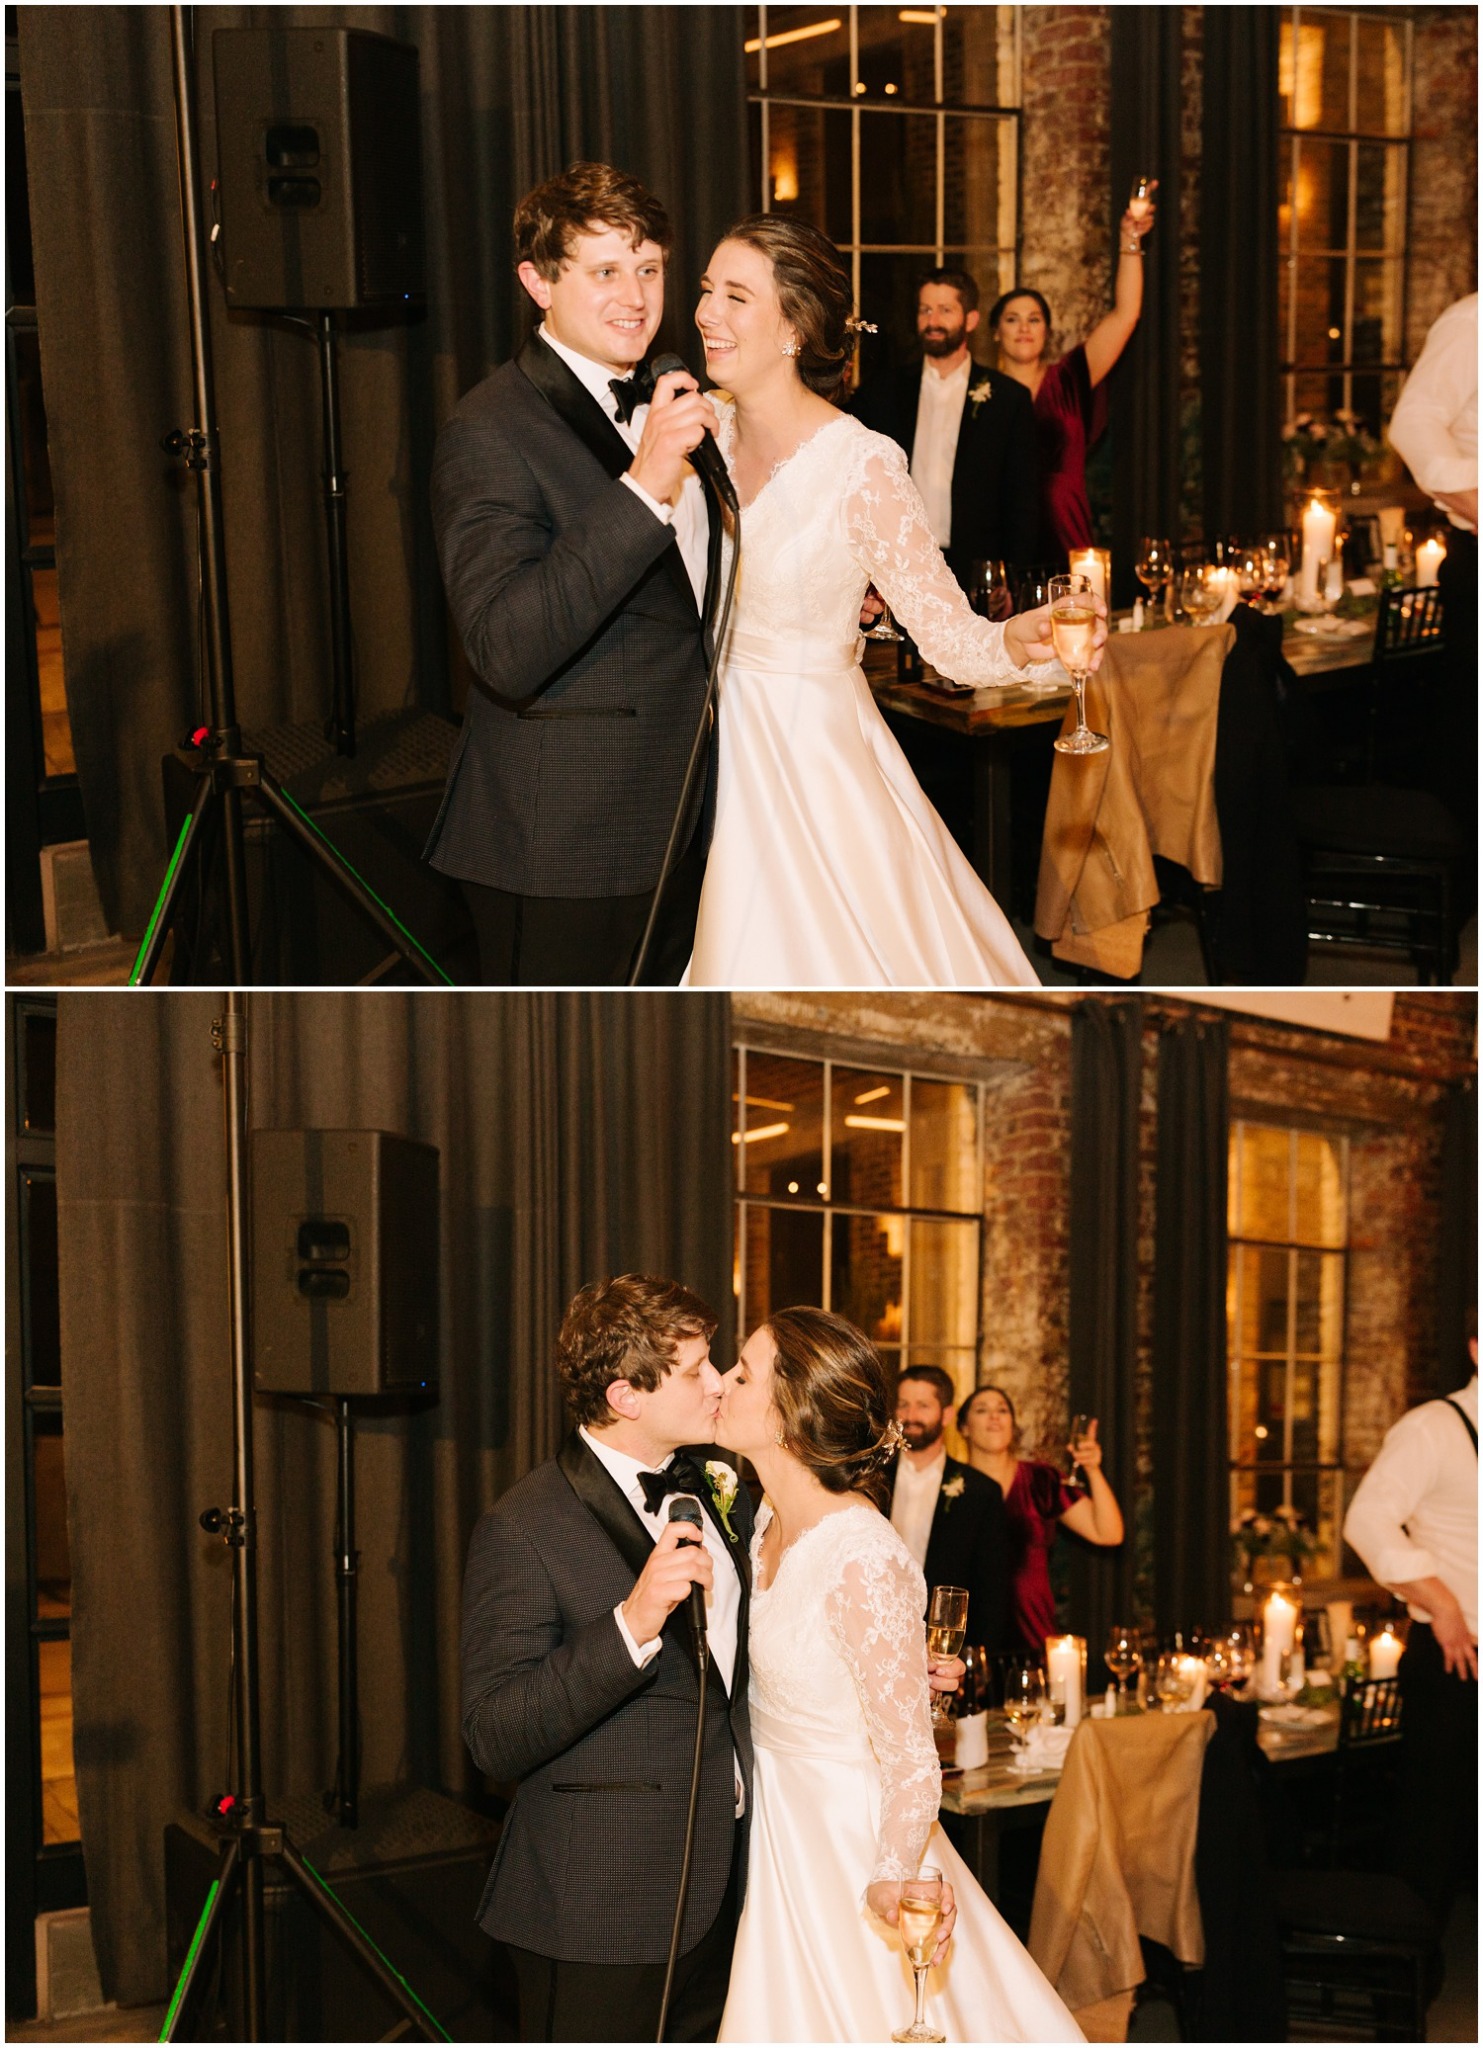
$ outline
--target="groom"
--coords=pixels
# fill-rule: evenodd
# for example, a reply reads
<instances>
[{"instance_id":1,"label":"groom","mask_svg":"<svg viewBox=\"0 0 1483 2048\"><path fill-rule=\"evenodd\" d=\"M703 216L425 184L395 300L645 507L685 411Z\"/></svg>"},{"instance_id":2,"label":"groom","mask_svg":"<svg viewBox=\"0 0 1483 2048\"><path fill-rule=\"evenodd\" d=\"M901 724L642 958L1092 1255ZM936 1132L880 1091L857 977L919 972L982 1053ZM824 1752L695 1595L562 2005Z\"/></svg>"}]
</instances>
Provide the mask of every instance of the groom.
<instances>
[{"instance_id":1,"label":"groom","mask_svg":"<svg viewBox=\"0 0 1483 2048\"><path fill-rule=\"evenodd\" d=\"M636 377L660 324L671 227L663 206L636 180L605 164L577 163L525 196L514 214L516 275L542 318L520 353L466 395L437 437L431 506L449 607L476 680L425 857L462 883L478 935L481 980L502 985L622 985L627 982L649 910L705 694L709 649L707 592L720 556L720 519L685 457L718 422L691 376ZM662 903L644 979L675 984L689 959L704 859L707 776L698 776L683 819L679 860Z\"/></svg>"},{"instance_id":2,"label":"groom","mask_svg":"<svg viewBox=\"0 0 1483 2048\"><path fill-rule=\"evenodd\" d=\"M505 1493L474 1530L465 1577L462 1646L464 1735L477 1766L495 1779L519 1781L479 1911L485 1932L507 1945L518 1975L522 2040L654 2040L681 1867L698 1704L697 1668L688 1603L692 1584L706 1592L710 1662L704 1705L703 1762L690 1884L667 2032L672 2040L714 2040L725 1999L744 1876L752 1755L745 1703L750 1501L742 1488L719 1487L682 1446L711 1447L722 1381L708 1354L717 1319L695 1295L673 1282L628 1274L585 1287L569 1305L557 1340L556 1365L575 1427L558 1454ZM696 1496L704 1509L704 1547L686 1543L666 1515L676 1491Z\"/></svg>"}]
</instances>

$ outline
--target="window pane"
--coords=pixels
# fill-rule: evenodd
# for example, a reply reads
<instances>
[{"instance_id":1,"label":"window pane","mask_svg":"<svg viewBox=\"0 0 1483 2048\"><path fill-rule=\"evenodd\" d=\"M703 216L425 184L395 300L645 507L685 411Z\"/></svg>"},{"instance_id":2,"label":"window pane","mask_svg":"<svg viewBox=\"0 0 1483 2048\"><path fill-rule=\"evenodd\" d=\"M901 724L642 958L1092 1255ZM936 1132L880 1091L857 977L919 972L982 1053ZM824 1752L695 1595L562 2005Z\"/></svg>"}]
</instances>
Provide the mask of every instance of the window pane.
<instances>
[{"instance_id":1,"label":"window pane","mask_svg":"<svg viewBox=\"0 0 1483 2048\"><path fill-rule=\"evenodd\" d=\"M1297 1256L1297 1288L1295 1348L1296 1355L1334 1359L1341 1355L1343 1324L1343 1254L1301 1251Z\"/></svg>"},{"instance_id":2,"label":"window pane","mask_svg":"<svg viewBox=\"0 0 1483 2048\"><path fill-rule=\"evenodd\" d=\"M1232 1234L1248 1238L1286 1240L1289 1221L1289 1136L1288 1131L1254 1123L1240 1123L1235 1136L1235 1171L1231 1174Z\"/></svg>"},{"instance_id":3,"label":"window pane","mask_svg":"<svg viewBox=\"0 0 1483 2048\"><path fill-rule=\"evenodd\" d=\"M1286 1355L1287 1339L1289 1253L1283 1248L1264 1249L1248 1245L1235 1247L1238 1275L1238 1301L1236 1347L1244 1356L1264 1352Z\"/></svg>"},{"instance_id":4,"label":"window pane","mask_svg":"<svg viewBox=\"0 0 1483 2048\"><path fill-rule=\"evenodd\" d=\"M1335 374L1310 372L1298 374L1294 381L1294 412L1331 415L1344 404L1342 376Z\"/></svg>"},{"instance_id":5,"label":"window pane","mask_svg":"<svg viewBox=\"0 0 1483 2048\"><path fill-rule=\"evenodd\" d=\"M913 1077L911 1089L910 1142L910 1206L978 1213L982 1208L982 1189L978 1155L978 1089L968 1084L931 1081Z\"/></svg>"},{"instance_id":6,"label":"window pane","mask_svg":"<svg viewBox=\"0 0 1483 2048\"><path fill-rule=\"evenodd\" d=\"M56 1191L53 1177L29 1172L21 1178L26 1253L27 1371L30 1386L60 1387L59 1300Z\"/></svg>"},{"instance_id":7,"label":"window pane","mask_svg":"<svg viewBox=\"0 0 1483 2048\"><path fill-rule=\"evenodd\" d=\"M33 1416L33 1480L34 1520L33 1537L37 1587L36 1618L46 1620L65 1618L71 1611L71 1575L65 1482L64 1441L61 1414L42 1411Z\"/></svg>"},{"instance_id":8,"label":"window pane","mask_svg":"<svg viewBox=\"0 0 1483 2048\"><path fill-rule=\"evenodd\" d=\"M1361 257L1355 260L1352 360L1357 363L1398 362L1401 354L1401 292L1402 266L1399 259Z\"/></svg>"},{"instance_id":9,"label":"window pane","mask_svg":"<svg viewBox=\"0 0 1483 2048\"><path fill-rule=\"evenodd\" d=\"M937 124L935 115L903 115L865 110L860 113L860 238L863 243L936 246Z\"/></svg>"},{"instance_id":10,"label":"window pane","mask_svg":"<svg viewBox=\"0 0 1483 2048\"><path fill-rule=\"evenodd\" d=\"M70 1842L80 1839L73 1757L73 1721L70 1668L70 1644L64 1640L37 1643L39 1674L41 1771L43 1802L42 1840L46 1844Z\"/></svg>"},{"instance_id":11,"label":"window pane","mask_svg":"<svg viewBox=\"0 0 1483 2048\"><path fill-rule=\"evenodd\" d=\"M1299 257L1296 270L1297 314L1294 360L1305 367L1344 362L1345 260L1343 258Z\"/></svg>"},{"instance_id":12,"label":"window pane","mask_svg":"<svg viewBox=\"0 0 1483 2048\"><path fill-rule=\"evenodd\" d=\"M835 1215L831 1218L831 1300L833 1311L849 1320L873 1340L899 1344L902 1334L902 1260L906 1223L903 1217Z\"/></svg>"},{"instance_id":13,"label":"window pane","mask_svg":"<svg viewBox=\"0 0 1483 2048\"><path fill-rule=\"evenodd\" d=\"M1349 144L1341 142L1306 140L1299 144L1297 177L1298 249L1304 253L1348 248L1348 184Z\"/></svg>"},{"instance_id":14,"label":"window pane","mask_svg":"<svg viewBox=\"0 0 1483 2048\"><path fill-rule=\"evenodd\" d=\"M823 1151L823 1064L762 1053L748 1052L744 1143L744 1187L750 1193L817 1198L824 1192Z\"/></svg>"},{"instance_id":15,"label":"window pane","mask_svg":"<svg viewBox=\"0 0 1483 2048\"><path fill-rule=\"evenodd\" d=\"M854 116L849 111L800 107L771 102L769 106L769 190L772 210L808 221L840 245L851 242L851 124Z\"/></svg>"},{"instance_id":16,"label":"window pane","mask_svg":"<svg viewBox=\"0 0 1483 2048\"><path fill-rule=\"evenodd\" d=\"M1361 132L1403 136L1408 128L1405 65L1405 30L1400 23L1376 19L1360 11L1357 22L1356 83L1356 123Z\"/></svg>"},{"instance_id":17,"label":"window pane","mask_svg":"<svg viewBox=\"0 0 1483 2048\"><path fill-rule=\"evenodd\" d=\"M905 1127L902 1077L835 1067L833 1071L831 1200L865 1206L902 1206L902 1156Z\"/></svg>"},{"instance_id":18,"label":"window pane","mask_svg":"<svg viewBox=\"0 0 1483 2048\"><path fill-rule=\"evenodd\" d=\"M1004 7L956 5L941 9L945 103L987 106L1014 104L1014 26L1016 10Z\"/></svg>"},{"instance_id":19,"label":"window pane","mask_svg":"<svg viewBox=\"0 0 1483 2048\"><path fill-rule=\"evenodd\" d=\"M1258 1464L1282 1463L1284 1456L1284 1433L1287 1404L1287 1368L1284 1361L1274 1359L1255 1362L1253 1367L1256 1383L1255 1459Z\"/></svg>"},{"instance_id":20,"label":"window pane","mask_svg":"<svg viewBox=\"0 0 1483 2048\"><path fill-rule=\"evenodd\" d=\"M935 68L935 21L933 8L905 9L863 5L858 11L859 80L870 97L885 96L931 104L937 100Z\"/></svg>"},{"instance_id":21,"label":"window pane","mask_svg":"<svg viewBox=\"0 0 1483 2048\"><path fill-rule=\"evenodd\" d=\"M1342 1141L1316 1133L1298 1132L1296 1152L1296 1234L1300 1242L1336 1247L1344 1245L1346 1234L1343 1153Z\"/></svg>"},{"instance_id":22,"label":"window pane","mask_svg":"<svg viewBox=\"0 0 1483 2048\"><path fill-rule=\"evenodd\" d=\"M1340 129L1348 126L1348 23L1342 18L1324 18L1305 13L1300 18L1295 41L1292 20L1284 17L1279 29L1279 86L1282 126Z\"/></svg>"},{"instance_id":23,"label":"window pane","mask_svg":"<svg viewBox=\"0 0 1483 2048\"><path fill-rule=\"evenodd\" d=\"M28 1011L23 1014L24 1102L22 1108L23 1127L28 1134L55 1132L56 1018L54 1013Z\"/></svg>"},{"instance_id":24,"label":"window pane","mask_svg":"<svg viewBox=\"0 0 1483 2048\"><path fill-rule=\"evenodd\" d=\"M944 124L944 238L950 245L992 247L1013 242L1015 171L1013 122L946 117Z\"/></svg>"},{"instance_id":25,"label":"window pane","mask_svg":"<svg viewBox=\"0 0 1483 2048\"><path fill-rule=\"evenodd\" d=\"M1401 147L1363 144L1358 147L1355 240L1357 250L1400 253L1404 245L1403 191L1404 151Z\"/></svg>"},{"instance_id":26,"label":"window pane","mask_svg":"<svg viewBox=\"0 0 1483 2048\"><path fill-rule=\"evenodd\" d=\"M911 1295L909 1341L912 1345L972 1346L976 1335L979 1279L978 1224L913 1220L911 1224Z\"/></svg>"},{"instance_id":27,"label":"window pane","mask_svg":"<svg viewBox=\"0 0 1483 2048\"><path fill-rule=\"evenodd\" d=\"M822 1273L823 1225L821 1214L748 1205L745 1211L745 1254L742 1340L779 1308L802 1304L821 1306L823 1298Z\"/></svg>"},{"instance_id":28,"label":"window pane","mask_svg":"<svg viewBox=\"0 0 1483 2048\"><path fill-rule=\"evenodd\" d=\"M1257 1418L1257 1388L1254 1369L1250 1360L1234 1359L1230 1369L1230 1398L1229 1411L1230 1455L1233 1463L1250 1464L1256 1461L1258 1440L1255 1433Z\"/></svg>"},{"instance_id":29,"label":"window pane","mask_svg":"<svg viewBox=\"0 0 1483 2048\"><path fill-rule=\"evenodd\" d=\"M792 92L848 98L850 90L848 18L845 7L769 7L767 14L766 88L770 93ZM758 50L747 47L748 83L755 86L761 81ZM758 43L758 29L756 16L748 14L748 46Z\"/></svg>"}]
</instances>

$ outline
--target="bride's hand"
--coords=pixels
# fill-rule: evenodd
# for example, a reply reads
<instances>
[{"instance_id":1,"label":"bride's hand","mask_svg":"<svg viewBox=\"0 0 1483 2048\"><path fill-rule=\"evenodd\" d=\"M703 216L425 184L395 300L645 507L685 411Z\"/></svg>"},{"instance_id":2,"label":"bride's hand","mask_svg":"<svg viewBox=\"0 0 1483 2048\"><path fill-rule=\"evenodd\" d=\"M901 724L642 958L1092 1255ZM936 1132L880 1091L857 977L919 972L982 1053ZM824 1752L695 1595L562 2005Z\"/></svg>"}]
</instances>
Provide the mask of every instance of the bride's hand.
<instances>
[{"instance_id":1,"label":"bride's hand","mask_svg":"<svg viewBox=\"0 0 1483 2048\"><path fill-rule=\"evenodd\" d=\"M901 1885L896 1881L882 1881L869 1885L866 1894L866 1903L870 1911L894 1927L898 1924ZM951 1938L957 1914L955 1897L950 1883L944 1882L942 1890L942 1915L937 1946L932 1957L934 1965L941 1961Z\"/></svg>"},{"instance_id":2,"label":"bride's hand","mask_svg":"<svg viewBox=\"0 0 1483 2048\"><path fill-rule=\"evenodd\" d=\"M1032 611L1015 615L1005 624L1005 650L1016 666L1022 667L1031 662L1051 661L1055 653L1050 627L1051 609L1047 604ZM1088 665L1089 673L1100 666L1108 630L1108 610L1104 600L1094 597L1093 601L1097 614L1093 654Z\"/></svg>"}]
</instances>

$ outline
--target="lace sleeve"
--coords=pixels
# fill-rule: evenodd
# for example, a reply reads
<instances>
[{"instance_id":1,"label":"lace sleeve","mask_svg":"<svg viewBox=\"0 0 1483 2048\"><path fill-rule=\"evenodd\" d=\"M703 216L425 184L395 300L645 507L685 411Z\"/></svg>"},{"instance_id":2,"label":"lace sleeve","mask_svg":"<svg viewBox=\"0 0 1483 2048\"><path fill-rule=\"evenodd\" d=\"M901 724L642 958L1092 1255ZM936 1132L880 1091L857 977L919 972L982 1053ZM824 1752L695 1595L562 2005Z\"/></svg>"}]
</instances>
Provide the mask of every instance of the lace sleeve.
<instances>
[{"instance_id":1,"label":"lace sleeve","mask_svg":"<svg viewBox=\"0 0 1483 2048\"><path fill-rule=\"evenodd\" d=\"M834 1641L854 1680L882 1778L880 1828L871 1882L904 1878L916 1872L940 1804L940 1769L931 1732L923 1618L923 1585L919 1572L904 1551L880 1551L850 1558L826 1598L825 1613Z\"/></svg>"},{"instance_id":2,"label":"lace sleeve","mask_svg":"<svg viewBox=\"0 0 1483 2048\"><path fill-rule=\"evenodd\" d=\"M1003 624L979 618L972 610L937 546L919 492L911 480L903 451L883 437L873 436L863 445L864 461L845 500L845 531L852 553L930 663L944 676L966 686L1043 677L1053 672L1054 663L1035 663L1018 670L1005 651Z\"/></svg>"}]
</instances>

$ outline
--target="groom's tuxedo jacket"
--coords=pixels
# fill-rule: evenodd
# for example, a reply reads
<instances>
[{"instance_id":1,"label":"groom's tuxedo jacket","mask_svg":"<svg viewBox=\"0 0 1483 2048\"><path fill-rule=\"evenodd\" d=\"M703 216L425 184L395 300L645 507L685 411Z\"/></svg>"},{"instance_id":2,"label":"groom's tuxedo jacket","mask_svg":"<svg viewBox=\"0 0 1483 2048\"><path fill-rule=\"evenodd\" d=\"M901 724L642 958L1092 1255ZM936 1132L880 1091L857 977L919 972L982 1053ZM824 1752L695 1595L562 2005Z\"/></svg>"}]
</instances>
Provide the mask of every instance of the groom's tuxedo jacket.
<instances>
[{"instance_id":1,"label":"groom's tuxedo jacket","mask_svg":"<svg viewBox=\"0 0 1483 2048\"><path fill-rule=\"evenodd\" d=\"M1013 379L974 363L969 374L969 392L987 386L989 396L977 402L965 399L956 448L951 494L951 538L946 558L961 583L974 560L997 559L1024 566L1035 561L1039 520L1039 464L1032 403L1026 389ZM921 359L866 381L850 408L864 424L896 441L911 459L914 448L922 371Z\"/></svg>"},{"instance_id":2,"label":"groom's tuxedo jacket","mask_svg":"<svg viewBox=\"0 0 1483 2048\"><path fill-rule=\"evenodd\" d=\"M601 407L556 353L533 334L519 354L466 394L439 434L433 465L432 510L445 588L461 642L477 678L426 853L434 866L453 876L518 895L578 898L634 896L655 885L704 697L709 641L673 531L620 479L634 456ZM682 848L699 820L710 778L697 777ZM714 586L721 530L710 494L710 587Z\"/></svg>"},{"instance_id":3,"label":"groom's tuxedo jacket","mask_svg":"<svg viewBox=\"0 0 1483 2048\"><path fill-rule=\"evenodd\" d=\"M670 1614L658 1656L637 1669L613 1618L652 1551L654 1540L623 1493L575 1431L557 1455L510 1489L474 1528L465 1576L462 1643L463 1731L478 1768L497 1780L518 1781L480 1907L480 1922L490 1937L570 1963L662 1964L667 1953L679 1881L696 1724L697 1673L686 1603ZM731 1697L710 1664L705 1706L704 1763L682 1953L699 1941L714 1921L726 1890L736 1838L735 1765L739 1762L750 1811L752 1754L746 1707L750 1502L740 1486L730 1516L736 1539L725 1538L743 1589Z\"/></svg>"},{"instance_id":4,"label":"groom's tuxedo jacket","mask_svg":"<svg viewBox=\"0 0 1483 2048\"><path fill-rule=\"evenodd\" d=\"M947 1456L930 1533L924 1568L928 1589L942 1584L961 1587L970 1593L966 1642L994 1652L1009 1649L1010 1554L1008 1526L1002 1488L987 1476Z\"/></svg>"}]
</instances>

